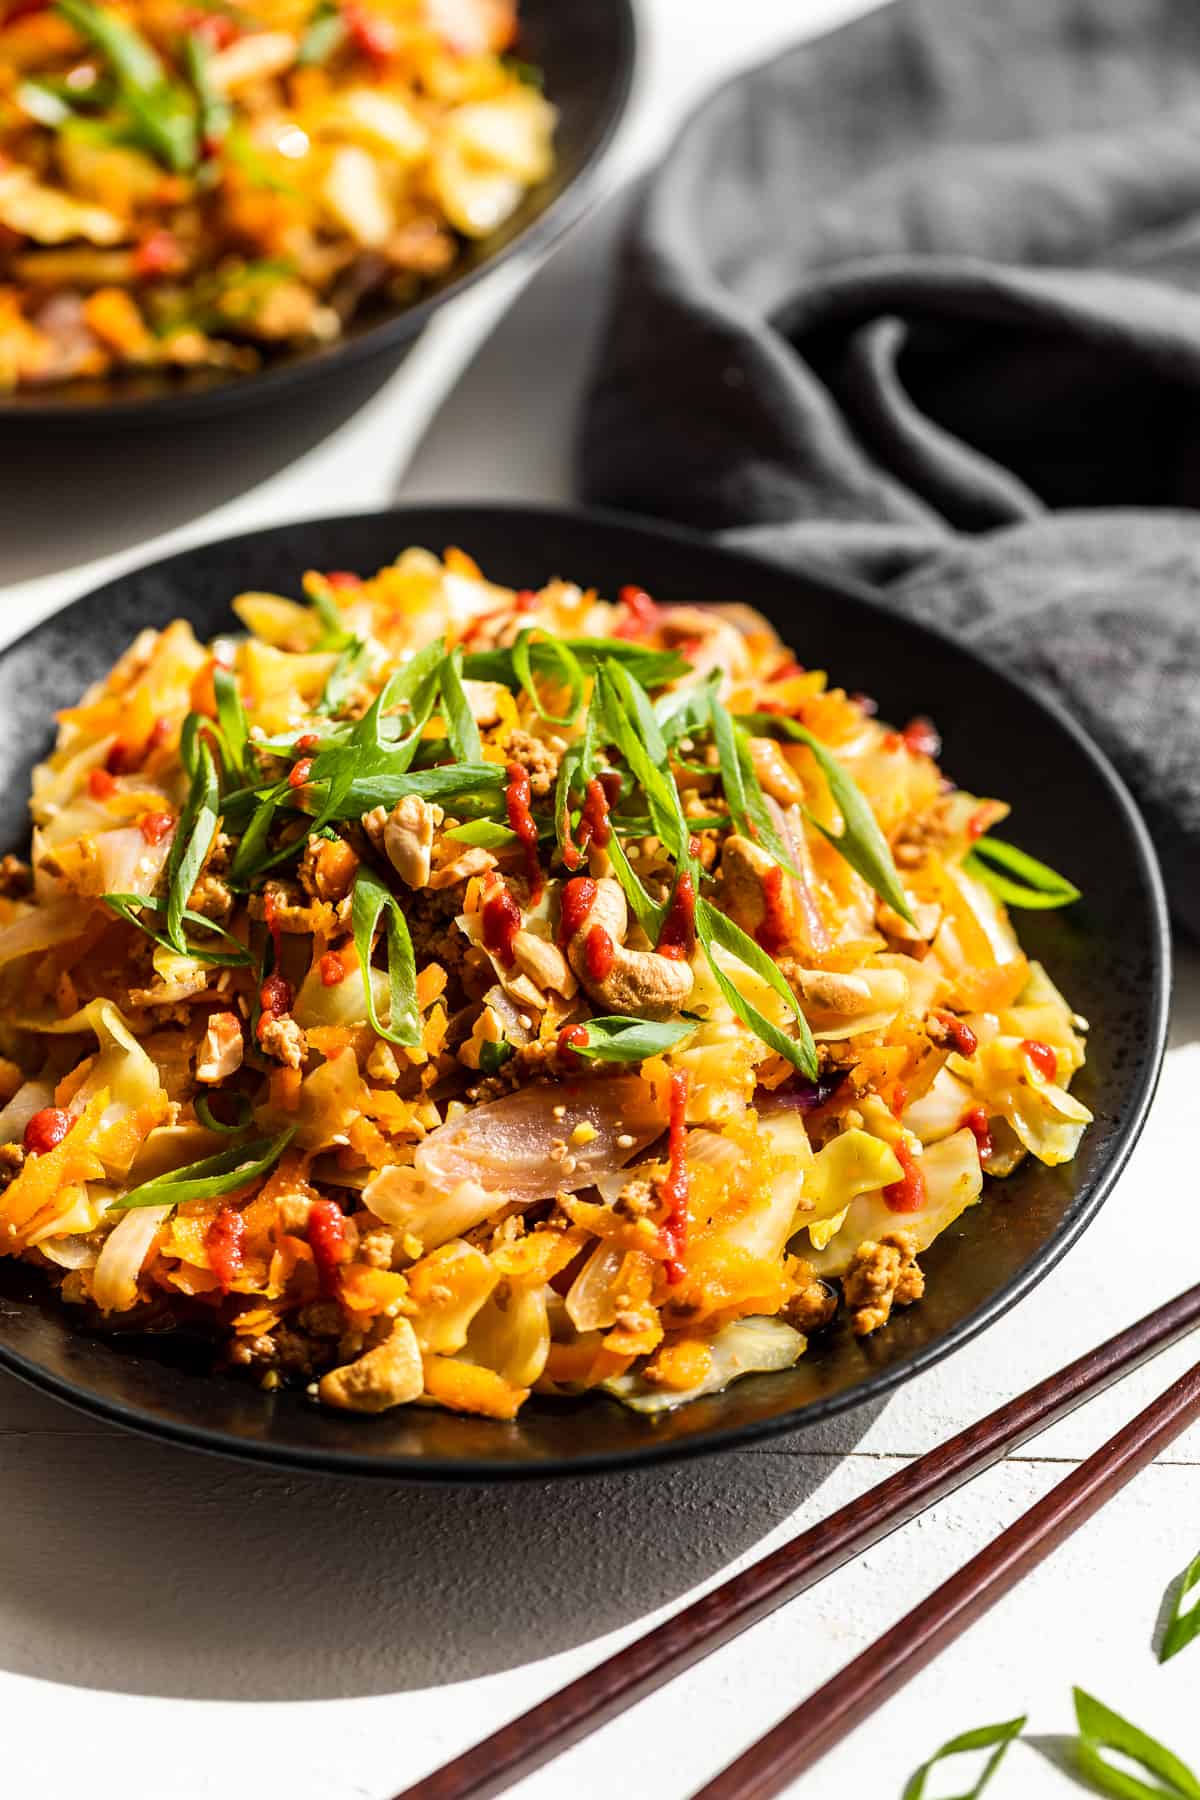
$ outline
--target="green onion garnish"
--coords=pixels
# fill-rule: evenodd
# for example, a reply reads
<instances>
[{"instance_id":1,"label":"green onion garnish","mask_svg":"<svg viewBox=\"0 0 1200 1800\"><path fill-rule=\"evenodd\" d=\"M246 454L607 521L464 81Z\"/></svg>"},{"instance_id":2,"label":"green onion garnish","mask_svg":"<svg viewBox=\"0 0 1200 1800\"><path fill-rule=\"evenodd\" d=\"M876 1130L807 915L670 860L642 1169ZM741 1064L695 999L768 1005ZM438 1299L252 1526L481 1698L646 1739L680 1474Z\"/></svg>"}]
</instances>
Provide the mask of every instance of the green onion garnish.
<instances>
[{"instance_id":1,"label":"green onion garnish","mask_svg":"<svg viewBox=\"0 0 1200 1800\"><path fill-rule=\"evenodd\" d=\"M1023 1716L1003 1723L973 1728L951 1739L915 1771L904 1788L901 1800L923 1800L928 1775L936 1764L946 1758L962 1754L992 1749L993 1753L987 1760L973 1786L955 1800L976 1800L984 1791L1012 1743L1019 1737L1027 1721Z\"/></svg>"},{"instance_id":2,"label":"green onion garnish","mask_svg":"<svg viewBox=\"0 0 1200 1800\"><path fill-rule=\"evenodd\" d=\"M1007 905L1024 910L1049 910L1069 905L1081 897L1079 890L1063 876L1015 846L989 836L981 836L962 862L964 871L980 881Z\"/></svg>"},{"instance_id":3,"label":"green onion garnish","mask_svg":"<svg viewBox=\"0 0 1200 1800\"><path fill-rule=\"evenodd\" d=\"M207 1158L166 1173L133 1189L110 1203L109 1212L162 1205L178 1205L194 1200L209 1199L236 1191L263 1177L275 1164L295 1134L296 1126L290 1126L274 1137L253 1139Z\"/></svg>"}]
</instances>

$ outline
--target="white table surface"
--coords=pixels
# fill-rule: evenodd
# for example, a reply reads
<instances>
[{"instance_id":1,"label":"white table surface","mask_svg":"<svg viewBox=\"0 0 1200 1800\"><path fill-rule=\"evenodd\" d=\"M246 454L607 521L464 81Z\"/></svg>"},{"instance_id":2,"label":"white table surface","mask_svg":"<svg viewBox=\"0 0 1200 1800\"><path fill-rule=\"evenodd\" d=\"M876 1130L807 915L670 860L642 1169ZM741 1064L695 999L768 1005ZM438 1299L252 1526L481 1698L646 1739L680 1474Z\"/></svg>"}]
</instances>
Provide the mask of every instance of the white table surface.
<instances>
[{"instance_id":1,"label":"white table surface","mask_svg":"<svg viewBox=\"0 0 1200 1800\"><path fill-rule=\"evenodd\" d=\"M1117 1193L1062 1267L1013 1314L869 1418L707 1462L578 1484L430 1491L276 1476L125 1436L0 1376L0 1704L3 1792L21 1800L245 1800L268 1792L296 1800L380 1800L593 1663L639 1630L1186 1284L1197 1200L1191 1135L1200 1066L1200 962L1181 969L1171 1052L1149 1126ZM529 279L529 266L510 266L444 311L411 356L373 393L351 384L315 418L307 403L263 419L251 414L170 439L0 445L0 635L5 639L111 573L176 547L267 523L420 497L565 499L571 411L593 330L612 219L602 209ZM1194 1698L1200 1648L1160 1670L1150 1644L1162 1590L1200 1547L1200 1433L1192 1432L961 1642L796 1787L799 1796L898 1797L909 1771L949 1735L1026 1711L1038 1745L1014 1749L991 1792L1027 1800L1079 1791L1056 1762L1077 1682L1200 1762ZM1184 1347L1059 1427L520 1787L521 1800L681 1799L951 1572L1187 1364ZM739 65L864 9L856 0L642 0L644 57L634 104L604 174L607 192L650 159L696 96ZM934 1781L931 1797L971 1785Z\"/></svg>"}]
</instances>

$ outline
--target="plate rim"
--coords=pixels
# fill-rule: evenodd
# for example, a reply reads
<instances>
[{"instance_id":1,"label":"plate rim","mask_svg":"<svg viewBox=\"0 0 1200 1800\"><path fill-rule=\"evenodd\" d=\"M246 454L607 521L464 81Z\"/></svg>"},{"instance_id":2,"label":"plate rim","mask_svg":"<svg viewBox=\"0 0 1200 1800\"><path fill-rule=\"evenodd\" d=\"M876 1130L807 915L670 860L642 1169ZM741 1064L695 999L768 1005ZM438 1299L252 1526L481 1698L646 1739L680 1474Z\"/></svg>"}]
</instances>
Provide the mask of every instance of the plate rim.
<instances>
[{"instance_id":1,"label":"plate rim","mask_svg":"<svg viewBox=\"0 0 1200 1800\"><path fill-rule=\"evenodd\" d=\"M1156 851L1139 808L1108 756L1054 696L1021 681L995 657L959 642L950 631L893 611L869 586L814 557L785 565L740 543L729 545L690 528L621 510L501 499L480 501L440 499L293 520L203 541L125 569L77 595L0 648L0 662L27 646L45 626L76 606L96 601L135 578L172 570L200 555L283 538L296 531L395 521L398 543L407 518L496 514L571 528L629 531L738 565L745 562L801 584L808 578L855 601L888 623L965 655L1047 714L1091 765L1129 828L1139 874L1147 892L1153 971L1149 1053L1138 1069L1116 1144L1089 1192L1073 1200L1039 1254L965 1318L891 1367L869 1372L862 1382L779 1415L657 1444L651 1439L634 1449L532 1459L422 1458L268 1443L213 1427L163 1418L148 1408L79 1391L68 1381L0 1342L0 1368L75 1409L141 1435L243 1462L339 1478L368 1478L436 1485L470 1485L538 1479L582 1478L739 1450L833 1419L891 1396L896 1389L963 1348L1022 1300L1059 1264L1108 1199L1141 1136L1157 1089L1167 1048L1173 958L1168 903Z\"/></svg>"},{"instance_id":2,"label":"plate rim","mask_svg":"<svg viewBox=\"0 0 1200 1800\"><path fill-rule=\"evenodd\" d=\"M334 377L350 367L394 351L419 336L439 310L518 255L544 252L589 210L596 198L594 185L597 169L627 114L634 83L640 72L643 40L635 0L605 0L613 9L619 48L609 109L600 129L570 180L533 220L494 252L439 288L356 334L209 388L163 392L87 404L49 398L54 391L69 393L71 382L49 392L40 405L37 395L20 399L0 394L0 426L23 424L42 429L102 430L107 426L163 427L182 414L190 419L217 416L242 404L270 403L291 396L308 382Z\"/></svg>"}]
</instances>

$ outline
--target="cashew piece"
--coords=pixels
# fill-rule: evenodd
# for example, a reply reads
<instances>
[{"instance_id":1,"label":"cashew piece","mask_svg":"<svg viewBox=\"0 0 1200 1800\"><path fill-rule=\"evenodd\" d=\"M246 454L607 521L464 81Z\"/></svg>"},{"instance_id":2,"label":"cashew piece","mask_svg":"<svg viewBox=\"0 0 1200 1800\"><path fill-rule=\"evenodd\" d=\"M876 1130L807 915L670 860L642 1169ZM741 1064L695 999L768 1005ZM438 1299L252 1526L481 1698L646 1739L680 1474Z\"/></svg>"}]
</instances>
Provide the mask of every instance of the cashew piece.
<instances>
[{"instance_id":1,"label":"cashew piece","mask_svg":"<svg viewBox=\"0 0 1200 1800\"><path fill-rule=\"evenodd\" d=\"M561 951L552 941L542 938L527 930L522 929L516 933L513 942L513 955L518 966L536 985L542 992L553 990L564 998L571 998L577 990L577 983Z\"/></svg>"},{"instance_id":2,"label":"cashew piece","mask_svg":"<svg viewBox=\"0 0 1200 1800\"><path fill-rule=\"evenodd\" d=\"M764 888L767 874L777 866L767 852L747 838L734 833L726 839L722 848L720 867L722 909L750 936L754 937L766 915ZM795 903L792 882L785 878L780 887L778 904L787 941L793 939L795 922Z\"/></svg>"},{"instance_id":3,"label":"cashew piece","mask_svg":"<svg viewBox=\"0 0 1200 1800\"><path fill-rule=\"evenodd\" d=\"M244 1043L240 1021L233 1012L225 1011L210 1016L196 1062L195 1075L197 1081L210 1084L221 1081L241 1067L243 1061Z\"/></svg>"},{"instance_id":4,"label":"cashew piece","mask_svg":"<svg viewBox=\"0 0 1200 1800\"><path fill-rule=\"evenodd\" d=\"M417 795L407 795L400 800L387 817L382 833L384 850L393 867L407 885L415 890L425 887L429 881L434 830L443 817L442 811Z\"/></svg>"},{"instance_id":5,"label":"cashew piece","mask_svg":"<svg viewBox=\"0 0 1200 1800\"><path fill-rule=\"evenodd\" d=\"M423 1390L423 1368L421 1354L412 1325L404 1318L396 1318L388 1338L353 1362L324 1374L319 1384L319 1397L324 1404L355 1412L376 1413L416 1399Z\"/></svg>"},{"instance_id":6,"label":"cashew piece","mask_svg":"<svg viewBox=\"0 0 1200 1800\"><path fill-rule=\"evenodd\" d=\"M674 1016L689 997L694 983L691 969L685 961L669 958L652 951L631 951L623 944L629 918L623 891L615 880L604 878L596 882L596 895L587 916L567 947L567 960L594 1003L613 1013L634 1015L655 1020ZM613 942L614 952L611 970L599 981L589 975L585 950L590 932L600 926Z\"/></svg>"},{"instance_id":7,"label":"cashew piece","mask_svg":"<svg viewBox=\"0 0 1200 1800\"><path fill-rule=\"evenodd\" d=\"M803 803L806 797L803 783L783 754L778 743L774 739L755 737L750 740L751 758L755 773L764 791L783 806Z\"/></svg>"}]
</instances>

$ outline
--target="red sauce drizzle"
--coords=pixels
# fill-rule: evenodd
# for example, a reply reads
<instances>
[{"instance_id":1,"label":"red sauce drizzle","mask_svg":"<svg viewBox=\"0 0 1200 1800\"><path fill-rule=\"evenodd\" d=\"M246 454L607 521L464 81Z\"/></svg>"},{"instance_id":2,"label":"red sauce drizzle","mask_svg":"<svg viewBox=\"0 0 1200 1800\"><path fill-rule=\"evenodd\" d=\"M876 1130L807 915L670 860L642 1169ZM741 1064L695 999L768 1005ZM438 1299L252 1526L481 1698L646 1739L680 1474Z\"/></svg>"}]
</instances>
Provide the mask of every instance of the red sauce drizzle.
<instances>
[{"instance_id":1,"label":"red sauce drizzle","mask_svg":"<svg viewBox=\"0 0 1200 1800\"><path fill-rule=\"evenodd\" d=\"M267 893L264 902L264 919L271 937L273 945L275 963L278 964L281 958L282 944L282 934L277 915L277 903L273 893Z\"/></svg>"},{"instance_id":2,"label":"red sauce drizzle","mask_svg":"<svg viewBox=\"0 0 1200 1800\"><path fill-rule=\"evenodd\" d=\"M674 1285L683 1280L686 1272L681 1259L686 1246L688 1218L689 1180L686 1159L686 1108L688 1093L688 1073L683 1070L672 1071L670 1087L669 1142L668 1173L662 1185L662 1194L668 1210L660 1230L668 1254L665 1270L668 1282Z\"/></svg>"},{"instance_id":3,"label":"red sauce drizzle","mask_svg":"<svg viewBox=\"0 0 1200 1800\"><path fill-rule=\"evenodd\" d=\"M564 948L568 945L585 921L595 901L597 890L596 882L587 876L578 876L567 882L561 893L559 943Z\"/></svg>"},{"instance_id":4,"label":"red sauce drizzle","mask_svg":"<svg viewBox=\"0 0 1200 1800\"><path fill-rule=\"evenodd\" d=\"M991 1156L993 1146L986 1109L981 1105L977 1105L964 1115L961 1124L971 1130L976 1142L981 1163Z\"/></svg>"},{"instance_id":5,"label":"red sauce drizzle","mask_svg":"<svg viewBox=\"0 0 1200 1800\"><path fill-rule=\"evenodd\" d=\"M585 962L589 978L597 983L604 980L612 970L615 957L615 948L610 934L601 925L595 925L590 930L585 941Z\"/></svg>"},{"instance_id":6,"label":"red sauce drizzle","mask_svg":"<svg viewBox=\"0 0 1200 1800\"><path fill-rule=\"evenodd\" d=\"M237 1209L224 1205L213 1220L205 1237L205 1246L213 1274L217 1277L223 1293L228 1294L243 1267L246 1231L244 1218Z\"/></svg>"},{"instance_id":7,"label":"red sauce drizzle","mask_svg":"<svg viewBox=\"0 0 1200 1800\"><path fill-rule=\"evenodd\" d=\"M695 897L693 880L689 871L684 870L679 874L674 893L656 947L659 954L674 960L688 960L693 946Z\"/></svg>"},{"instance_id":8,"label":"red sauce drizzle","mask_svg":"<svg viewBox=\"0 0 1200 1800\"><path fill-rule=\"evenodd\" d=\"M174 817L168 813L158 812L148 812L141 815L138 820L138 827L146 843L150 845L158 845L173 830L175 823Z\"/></svg>"},{"instance_id":9,"label":"red sauce drizzle","mask_svg":"<svg viewBox=\"0 0 1200 1800\"><path fill-rule=\"evenodd\" d=\"M346 971L340 953L331 950L321 957L319 967L320 978L323 986L330 987L340 985L345 977Z\"/></svg>"},{"instance_id":10,"label":"red sauce drizzle","mask_svg":"<svg viewBox=\"0 0 1200 1800\"><path fill-rule=\"evenodd\" d=\"M941 753L941 737L931 720L923 716L916 716L906 725L900 735L906 747L913 753L936 757Z\"/></svg>"},{"instance_id":11,"label":"red sauce drizzle","mask_svg":"<svg viewBox=\"0 0 1200 1800\"><path fill-rule=\"evenodd\" d=\"M324 578L329 587L339 590L351 590L360 588L363 584L361 577L352 572L339 570L327 572Z\"/></svg>"},{"instance_id":12,"label":"red sauce drizzle","mask_svg":"<svg viewBox=\"0 0 1200 1800\"><path fill-rule=\"evenodd\" d=\"M784 905L783 870L776 864L767 871L762 884L764 914L755 932L756 941L771 956L777 955L784 947L788 938L788 915Z\"/></svg>"},{"instance_id":13,"label":"red sauce drizzle","mask_svg":"<svg viewBox=\"0 0 1200 1800\"><path fill-rule=\"evenodd\" d=\"M908 1089L903 1083L897 1082L894 1088L890 1108L893 1115L897 1118L901 1117L908 1103Z\"/></svg>"},{"instance_id":14,"label":"red sauce drizzle","mask_svg":"<svg viewBox=\"0 0 1200 1800\"><path fill-rule=\"evenodd\" d=\"M535 903L543 890L543 878L537 854L537 828L530 811L531 791L529 774L521 764L509 763L506 769L507 778L506 805L510 828L516 833L523 846L532 899Z\"/></svg>"},{"instance_id":15,"label":"red sauce drizzle","mask_svg":"<svg viewBox=\"0 0 1200 1800\"><path fill-rule=\"evenodd\" d=\"M620 590L618 598L628 615L614 627L613 635L619 639L638 640L650 635L659 625L659 607L643 589L630 584Z\"/></svg>"},{"instance_id":16,"label":"red sauce drizzle","mask_svg":"<svg viewBox=\"0 0 1200 1800\"><path fill-rule=\"evenodd\" d=\"M587 1040L587 1030L581 1023L564 1027L558 1034L557 1047L559 1055L567 1059L574 1067L580 1060L574 1046L586 1044Z\"/></svg>"},{"instance_id":17,"label":"red sauce drizzle","mask_svg":"<svg viewBox=\"0 0 1200 1800\"><path fill-rule=\"evenodd\" d=\"M804 675L806 672L805 668L792 658L789 658L783 662L766 678L772 683Z\"/></svg>"},{"instance_id":18,"label":"red sauce drizzle","mask_svg":"<svg viewBox=\"0 0 1200 1800\"><path fill-rule=\"evenodd\" d=\"M1022 1040L1021 1048L1028 1060L1048 1082L1056 1081L1058 1072L1057 1057L1053 1048L1041 1040Z\"/></svg>"},{"instance_id":19,"label":"red sauce drizzle","mask_svg":"<svg viewBox=\"0 0 1200 1800\"><path fill-rule=\"evenodd\" d=\"M902 1141L892 1146L904 1172L901 1180L884 1188L883 1192L885 1201L890 1210L900 1213L914 1212L921 1209L926 1200L926 1185L919 1161L906 1142Z\"/></svg>"},{"instance_id":20,"label":"red sauce drizzle","mask_svg":"<svg viewBox=\"0 0 1200 1800\"><path fill-rule=\"evenodd\" d=\"M958 1054L966 1058L973 1056L978 1048L978 1039L972 1028L954 1014L943 1010L935 1010L934 1015L944 1026Z\"/></svg>"},{"instance_id":21,"label":"red sauce drizzle","mask_svg":"<svg viewBox=\"0 0 1200 1800\"><path fill-rule=\"evenodd\" d=\"M991 817L991 808L989 804L984 804L975 810L968 820L966 830L968 838L973 841L985 833L988 828Z\"/></svg>"},{"instance_id":22,"label":"red sauce drizzle","mask_svg":"<svg viewBox=\"0 0 1200 1800\"><path fill-rule=\"evenodd\" d=\"M89 772L88 783L89 791L92 797L101 800L109 798L116 790L116 781L112 774L105 768L96 767Z\"/></svg>"},{"instance_id":23,"label":"red sauce drizzle","mask_svg":"<svg viewBox=\"0 0 1200 1800\"><path fill-rule=\"evenodd\" d=\"M621 778L612 770L588 781L580 817L580 838L577 845L570 835L569 819L564 835L563 860L569 870L578 868L590 844L594 842L600 848L606 847L610 839L609 809L619 795Z\"/></svg>"},{"instance_id":24,"label":"red sauce drizzle","mask_svg":"<svg viewBox=\"0 0 1200 1800\"><path fill-rule=\"evenodd\" d=\"M302 735L296 740L296 748L306 752L315 748L319 742L319 735L313 731Z\"/></svg>"},{"instance_id":25,"label":"red sauce drizzle","mask_svg":"<svg viewBox=\"0 0 1200 1800\"><path fill-rule=\"evenodd\" d=\"M507 886L501 881L491 891L482 903L481 914L483 941L486 948L500 959L506 967L512 967L515 958L514 940L522 925L521 910Z\"/></svg>"},{"instance_id":26,"label":"red sauce drizzle","mask_svg":"<svg viewBox=\"0 0 1200 1800\"><path fill-rule=\"evenodd\" d=\"M58 1108L48 1107L36 1112L27 1123L23 1138L23 1148L29 1154L43 1154L53 1149L63 1141L75 1122L68 1113Z\"/></svg>"},{"instance_id":27,"label":"red sauce drizzle","mask_svg":"<svg viewBox=\"0 0 1200 1800\"><path fill-rule=\"evenodd\" d=\"M594 778L588 782L580 821L581 849L585 849L593 842L602 848L610 841L611 829L608 820L609 800L603 784L599 778Z\"/></svg>"},{"instance_id":28,"label":"red sauce drizzle","mask_svg":"<svg viewBox=\"0 0 1200 1800\"><path fill-rule=\"evenodd\" d=\"M345 1219L334 1201L318 1200L312 1203L308 1217L308 1241L313 1253L322 1293L328 1296L336 1293L338 1265L344 1260L345 1238Z\"/></svg>"},{"instance_id":29,"label":"red sauce drizzle","mask_svg":"<svg viewBox=\"0 0 1200 1800\"><path fill-rule=\"evenodd\" d=\"M302 788L308 781L313 765L314 758L309 757L303 757L294 764L289 773L287 778L289 786L294 789Z\"/></svg>"}]
</instances>

